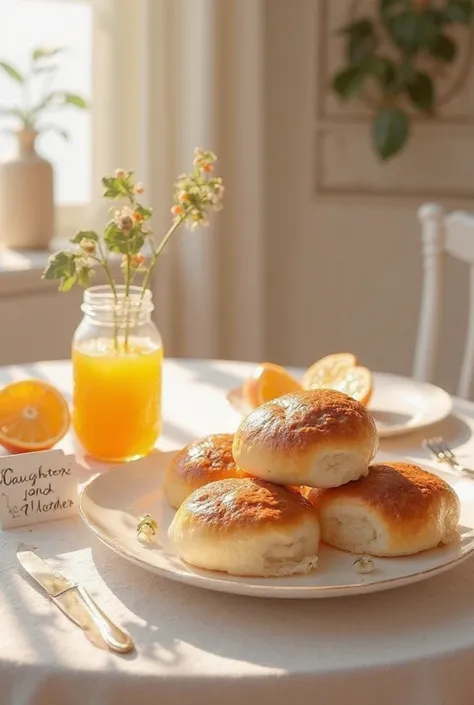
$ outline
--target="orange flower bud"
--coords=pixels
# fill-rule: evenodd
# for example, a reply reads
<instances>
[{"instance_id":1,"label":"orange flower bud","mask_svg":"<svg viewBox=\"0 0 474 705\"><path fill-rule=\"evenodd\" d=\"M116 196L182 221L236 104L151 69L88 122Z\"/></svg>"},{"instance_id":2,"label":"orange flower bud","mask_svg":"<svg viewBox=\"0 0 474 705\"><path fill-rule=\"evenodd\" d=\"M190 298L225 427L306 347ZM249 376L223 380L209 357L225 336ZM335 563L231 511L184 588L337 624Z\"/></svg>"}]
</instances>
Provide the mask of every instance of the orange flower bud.
<instances>
[{"instance_id":1,"label":"orange flower bud","mask_svg":"<svg viewBox=\"0 0 474 705\"><path fill-rule=\"evenodd\" d=\"M95 242L86 238L83 238L80 243L80 246L83 252L87 254L93 254L96 250L96 246Z\"/></svg>"},{"instance_id":2,"label":"orange flower bud","mask_svg":"<svg viewBox=\"0 0 474 705\"><path fill-rule=\"evenodd\" d=\"M137 183L134 188L135 195L136 194L140 194L144 193L144 188L142 184L141 183Z\"/></svg>"},{"instance_id":3,"label":"orange flower bud","mask_svg":"<svg viewBox=\"0 0 474 705\"><path fill-rule=\"evenodd\" d=\"M117 169L114 174L115 178L120 179L120 180L124 178L125 178L125 171L122 169Z\"/></svg>"},{"instance_id":4,"label":"orange flower bud","mask_svg":"<svg viewBox=\"0 0 474 705\"><path fill-rule=\"evenodd\" d=\"M143 216L140 212L136 211L135 211L133 215L134 220L138 223L143 221Z\"/></svg>"},{"instance_id":5,"label":"orange flower bud","mask_svg":"<svg viewBox=\"0 0 474 705\"><path fill-rule=\"evenodd\" d=\"M175 216L181 216L183 213L183 209L182 207L178 205L174 205L171 209L171 213Z\"/></svg>"},{"instance_id":6,"label":"orange flower bud","mask_svg":"<svg viewBox=\"0 0 474 705\"><path fill-rule=\"evenodd\" d=\"M145 257L141 252L131 256L131 266L137 268L143 265L145 261Z\"/></svg>"},{"instance_id":7,"label":"orange flower bud","mask_svg":"<svg viewBox=\"0 0 474 705\"><path fill-rule=\"evenodd\" d=\"M204 172L209 173L213 171L213 165L210 163L207 162L203 164L203 168L202 166Z\"/></svg>"}]
</instances>

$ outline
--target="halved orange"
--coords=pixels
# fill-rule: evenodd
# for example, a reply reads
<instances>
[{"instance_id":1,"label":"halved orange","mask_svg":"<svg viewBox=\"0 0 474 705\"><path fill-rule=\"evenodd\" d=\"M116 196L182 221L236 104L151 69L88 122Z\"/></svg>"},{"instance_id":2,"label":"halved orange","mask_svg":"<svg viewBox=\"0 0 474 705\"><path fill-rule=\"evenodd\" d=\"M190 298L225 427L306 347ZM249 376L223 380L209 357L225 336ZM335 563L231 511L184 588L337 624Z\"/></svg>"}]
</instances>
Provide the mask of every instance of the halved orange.
<instances>
[{"instance_id":1,"label":"halved orange","mask_svg":"<svg viewBox=\"0 0 474 705\"><path fill-rule=\"evenodd\" d=\"M356 356L351 353L338 353L329 355L314 363L304 374L302 382L305 389L334 389L345 393L367 406L371 397L373 388L372 375L368 369L359 365Z\"/></svg>"},{"instance_id":2,"label":"halved orange","mask_svg":"<svg viewBox=\"0 0 474 705\"><path fill-rule=\"evenodd\" d=\"M350 368L352 368L358 364L356 356L351 353L337 353L326 356L317 361L306 370L302 380L302 384L305 389L319 388L323 385L329 385L345 375Z\"/></svg>"},{"instance_id":3,"label":"halved orange","mask_svg":"<svg viewBox=\"0 0 474 705\"><path fill-rule=\"evenodd\" d=\"M243 388L243 394L246 401L254 408L255 408L266 402L289 393L303 390L302 386L285 368L273 363L262 363L255 371L254 375L245 382Z\"/></svg>"},{"instance_id":4,"label":"halved orange","mask_svg":"<svg viewBox=\"0 0 474 705\"><path fill-rule=\"evenodd\" d=\"M0 444L8 450L17 453L51 449L66 433L70 425L70 415L67 402L63 396L56 388L44 381L31 379L12 383L0 390Z\"/></svg>"},{"instance_id":5,"label":"halved orange","mask_svg":"<svg viewBox=\"0 0 474 705\"><path fill-rule=\"evenodd\" d=\"M346 375L339 378L336 382L331 385L331 388L345 393L365 405L369 404L373 389L372 374L369 369L361 366L355 366L347 371Z\"/></svg>"}]
</instances>

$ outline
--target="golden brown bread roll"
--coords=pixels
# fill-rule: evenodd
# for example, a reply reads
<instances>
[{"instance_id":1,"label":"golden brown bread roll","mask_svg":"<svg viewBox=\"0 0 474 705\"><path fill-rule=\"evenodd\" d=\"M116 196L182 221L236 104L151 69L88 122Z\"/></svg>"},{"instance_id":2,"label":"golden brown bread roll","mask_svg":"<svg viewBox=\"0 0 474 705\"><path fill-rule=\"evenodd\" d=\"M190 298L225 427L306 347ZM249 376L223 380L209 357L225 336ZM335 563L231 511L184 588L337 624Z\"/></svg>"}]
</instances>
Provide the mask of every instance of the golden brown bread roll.
<instances>
[{"instance_id":1,"label":"golden brown bread roll","mask_svg":"<svg viewBox=\"0 0 474 705\"><path fill-rule=\"evenodd\" d=\"M356 479L367 473L369 464L378 450L378 435L373 417L363 405L345 394L332 390L312 390L288 394L263 405L248 415L241 423L234 437L233 453L236 463L249 474L274 483L285 485L306 485L316 487L335 487Z\"/></svg>"},{"instance_id":2,"label":"golden brown bread roll","mask_svg":"<svg viewBox=\"0 0 474 705\"><path fill-rule=\"evenodd\" d=\"M316 512L310 503L298 493L258 480L248 478L219 480L193 492L180 506L168 530L168 535L178 554L183 560L199 568L225 572L235 575L269 577L306 573L316 566L319 541L319 526Z\"/></svg>"},{"instance_id":3,"label":"golden brown bread roll","mask_svg":"<svg viewBox=\"0 0 474 705\"><path fill-rule=\"evenodd\" d=\"M399 556L412 554L448 543L456 536L460 513L460 502L455 492L445 481L413 464L401 462L392 462L371 465L367 476L338 488L322 489L312 489L307 495L309 500L317 510L320 522L322 541L334 547L359 554L366 553L376 556Z\"/></svg>"},{"instance_id":4,"label":"golden brown bread roll","mask_svg":"<svg viewBox=\"0 0 474 705\"><path fill-rule=\"evenodd\" d=\"M187 445L175 455L167 470L163 488L166 499L174 508L178 508L187 496L196 489L211 482L226 478L244 476L237 466L233 458L232 451L233 434L213 434L197 440Z\"/></svg>"}]
</instances>

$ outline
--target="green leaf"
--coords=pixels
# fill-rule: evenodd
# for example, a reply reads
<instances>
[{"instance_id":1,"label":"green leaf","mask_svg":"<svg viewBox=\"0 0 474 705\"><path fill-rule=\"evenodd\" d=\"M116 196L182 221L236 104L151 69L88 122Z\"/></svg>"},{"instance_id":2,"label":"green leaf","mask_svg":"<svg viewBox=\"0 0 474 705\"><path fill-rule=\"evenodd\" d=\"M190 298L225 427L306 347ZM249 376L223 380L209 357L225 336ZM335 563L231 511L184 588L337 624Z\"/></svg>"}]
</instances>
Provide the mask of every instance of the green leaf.
<instances>
[{"instance_id":1,"label":"green leaf","mask_svg":"<svg viewBox=\"0 0 474 705\"><path fill-rule=\"evenodd\" d=\"M418 42L418 36L419 16L412 12L406 11L394 17L389 27L391 33L394 40L397 45L403 48L412 48L417 46Z\"/></svg>"},{"instance_id":2,"label":"green leaf","mask_svg":"<svg viewBox=\"0 0 474 705\"><path fill-rule=\"evenodd\" d=\"M366 19L361 19L343 27L339 32L348 35L349 39L347 47L347 58L349 63L356 64L373 55L377 44L377 40L374 28L373 21Z\"/></svg>"},{"instance_id":3,"label":"green leaf","mask_svg":"<svg viewBox=\"0 0 474 705\"><path fill-rule=\"evenodd\" d=\"M143 218L145 220L149 219L152 215L152 209L141 205L137 203L135 206L135 211L139 213Z\"/></svg>"},{"instance_id":4,"label":"green leaf","mask_svg":"<svg viewBox=\"0 0 474 705\"><path fill-rule=\"evenodd\" d=\"M374 33L363 36L354 35L350 37L348 45L348 58L349 62L356 64L361 62L373 55L377 46L377 39Z\"/></svg>"},{"instance_id":5,"label":"green leaf","mask_svg":"<svg viewBox=\"0 0 474 705\"><path fill-rule=\"evenodd\" d=\"M0 66L8 76L20 84L24 84L24 78L22 75L15 67L8 63L0 60Z\"/></svg>"},{"instance_id":6,"label":"green leaf","mask_svg":"<svg viewBox=\"0 0 474 705\"><path fill-rule=\"evenodd\" d=\"M103 197L108 198L120 198L129 195L125 184L118 179L114 177L102 177L102 183L106 190L103 194Z\"/></svg>"},{"instance_id":7,"label":"green leaf","mask_svg":"<svg viewBox=\"0 0 474 705\"><path fill-rule=\"evenodd\" d=\"M144 235L140 231L136 231L133 235L129 242L129 248L130 254L136 254L140 252L144 244L145 240Z\"/></svg>"},{"instance_id":8,"label":"green leaf","mask_svg":"<svg viewBox=\"0 0 474 705\"><path fill-rule=\"evenodd\" d=\"M408 50L412 53L415 53L423 47L432 43L436 38L439 33L439 27L434 15L427 12L420 13L412 11L405 11L393 17L389 26L389 30L396 44L403 49Z\"/></svg>"},{"instance_id":9,"label":"green leaf","mask_svg":"<svg viewBox=\"0 0 474 705\"><path fill-rule=\"evenodd\" d=\"M379 0L379 10L382 23L389 32L393 32L393 22L395 17L400 14L400 12L405 10L407 6L407 0Z\"/></svg>"},{"instance_id":10,"label":"green leaf","mask_svg":"<svg viewBox=\"0 0 474 705\"><path fill-rule=\"evenodd\" d=\"M401 110L397 108L387 108L380 111L375 117L373 124L373 141L376 150L383 160L390 158L399 152L407 141L409 134L409 122L406 114Z\"/></svg>"},{"instance_id":11,"label":"green leaf","mask_svg":"<svg viewBox=\"0 0 474 705\"><path fill-rule=\"evenodd\" d=\"M97 233L93 231L78 231L70 240L71 243L76 244L80 244L83 239L92 240L90 241L99 242L99 237Z\"/></svg>"},{"instance_id":12,"label":"green leaf","mask_svg":"<svg viewBox=\"0 0 474 705\"><path fill-rule=\"evenodd\" d=\"M126 234L116 226L114 222L110 222L107 226L104 235L105 242L109 250L116 253L127 254L133 234L131 233Z\"/></svg>"},{"instance_id":13,"label":"green leaf","mask_svg":"<svg viewBox=\"0 0 474 705\"><path fill-rule=\"evenodd\" d=\"M52 106L56 108L68 105L74 105L74 106L82 109L87 108L87 105L83 98L80 97L73 94L55 90L44 96L41 100L33 109L32 113L38 113L43 110Z\"/></svg>"},{"instance_id":14,"label":"green leaf","mask_svg":"<svg viewBox=\"0 0 474 705\"><path fill-rule=\"evenodd\" d=\"M474 7L471 0L449 0L442 9L442 12L448 21L458 23L468 24L473 16Z\"/></svg>"},{"instance_id":15,"label":"green leaf","mask_svg":"<svg viewBox=\"0 0 474 705\"><path fill-rule=\"evenodd\" d=\"M94 273L93 269L86 266L82 266L77 268L77 281L80 286L87 287L90 283L90 281Z\"/></svg>"},{"instance_id":16,"label":"green leaf","mask_svg":"<svg viewBox=\"0 0 474 705\"><path fill-rule=\"evenodd\" d=\"M61 282L59 287L59 291L64 292L71 290L76 283L78 278L76 273L74 275L67 277L63 278Z\"/></svg>"},{"instance_id":17,"label":"green leaf","mask_svg":"<svg viewBox=\"0 0 474 705\"><path fill-rule=\"evenodd\" d=\"M432 56L448 63L452 61L456 54L456 45L450 38L444 35L438 35L434 41L429 46L429 52Z\"/></svg>"},{"instance_id":18,"label":"green leaf","mask_svg":"<svg viewBox=\"0 0 474 705\"><path fill-rule=\"evenodd\" d=\"M46 268L43 273L42 277L46 279L56 279L65 276L70 276L74 273L75 269L74 259L75 253L71 251L60 251L50 257Z\"/></svg>"},{"instance_id":19,"label":"green leaf","mask_svg":"<svg viewBox=\"0 0 474 705\"><path fill-rule=\"evenodd\" d=\"M355 96L359 92L363 85L367 73L359 66L353 66L340 71L334 76L332 84L334 90L338 93L340 97L346 100Z\"/></svg>"},{"instance_id":20,"label":"green leaf","mask_svg":"<svg viewBox=\"0 0 474 705\"><path fill-rule=\"evenodd\" d=\"M64 47L60 47L50 48L42 47L44 48L36 48L32 53L32 61L36 61L40 59L53 57L64 51Z\"/></svg>"},{"instance_id":21,"label":"green leaf","mask_svg":"<svg viewBox=\"0 0 474 705\"><path fill-rule=\"evenodd\" d=\"M115 186L115 182L117 181L114 177L110 177L104 176L101 180L104 187L108 188L112 188Z\"/></svg>"},{"instance_id":22,"label":"green leaf","mask_svg":"<svg viewBox=\"0 0 474 705\"><path fill-rule=\"evenodd\" d=\"M64 103L68 105L72 105L75 107L82 109L87 109L88 106L85 100L81 97L75 94L69 93L64 93Z\"/></svg>"},{"instance_id":23,"label":"green leaf","mask_svg":"<svg viewBox=\"0 0 474 705\"><path fill-rule=\"evenodd\" d=\"M414 106L424 111L429 112L432 110L434 103L434 98L435 94L433 82L430 76L424 72L419 71L414 74L413 80L407 85L407 92Z\"/></svg>"},{"instance_id":24,"label":"green leaf","mask_svg":"<svg viewBox=\"0 0 474 705\"><path fill-rule=\"evenodd\" d=\"M396 73L395 65L391 60L381 57L377 57L373 56L367 63L367 69L375 76L376 76L382 86L386 88L392 85L394 81Z\"/></svg>"}]
</instances>

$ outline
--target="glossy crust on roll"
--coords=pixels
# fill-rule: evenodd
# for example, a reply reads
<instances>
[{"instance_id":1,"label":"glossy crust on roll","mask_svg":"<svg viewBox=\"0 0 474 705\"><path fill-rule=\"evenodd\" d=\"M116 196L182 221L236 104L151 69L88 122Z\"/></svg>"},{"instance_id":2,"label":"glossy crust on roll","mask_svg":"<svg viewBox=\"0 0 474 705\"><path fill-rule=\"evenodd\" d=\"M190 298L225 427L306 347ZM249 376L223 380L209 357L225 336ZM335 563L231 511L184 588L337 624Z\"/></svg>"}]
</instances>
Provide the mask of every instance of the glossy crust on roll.
<instances>
[{"instance_id":1,"label":"glossy crust on roll","mask_svg":"<svg viewBox=\"0 0 474 705\"><path fill-rule=\"evenodd\" d=\"M243 576L274 577L308 572L316 566L320 532L317 515L312 505L297 492L261 481L248 478L220 480L194 491L180 506L168 530L168 535L177 553L183 560L196 567Z\"/></svg>"},{"instance_id":2,"label":"glossy crust on roll","mask_svg":"<svg viewBox=\"0 0 474 705\"><path fill-rule=\"evenodd\" d=\"M191 492L211 482L221 479L244 476L235 463L232 453L233 434L213 434L197 440L187 445L175 455L167 470L163 488L166 499L174 508L178 508Z\"/></svg>"},{"instance_id":3,"label":"glossy crust on roll","mask_svg":"<svg viewBox=\"0 0 474 705\"><path fill-rule=\"evenodd\" d=\"M314 487L336 487L367 474L368 468L378 449L378 435L373 417L362 404L343 393L333 390L309 390L286 395L265 404L255 410L242 421L234 437L233 453L236 463L249 474L267 481L283 485L306 485Z\"/></svg>"},{"instance_id":4,"label":"glossy crust on roll","mask_svg":"<svg viewBox=\"0 0 474 705\"><path fill-rule=\"evenodd\" d=\"M448 483L437 476L412 464L401 462L392 462L371 465L367 476L338 488L312 490L306 495L317 511L320 521L322 541L334 547L358 554L365 553L376 556L400 556L414 554L450 542L455 538L460 515L460 504L458 496Z\"/></svg>"}]
</instances>

